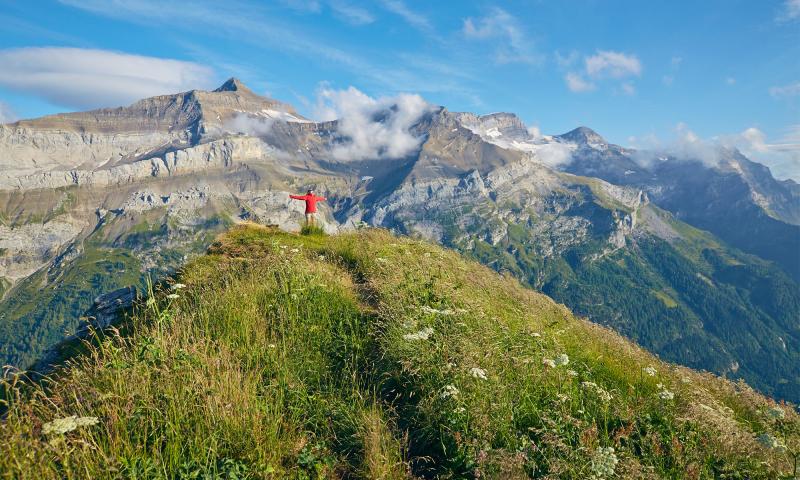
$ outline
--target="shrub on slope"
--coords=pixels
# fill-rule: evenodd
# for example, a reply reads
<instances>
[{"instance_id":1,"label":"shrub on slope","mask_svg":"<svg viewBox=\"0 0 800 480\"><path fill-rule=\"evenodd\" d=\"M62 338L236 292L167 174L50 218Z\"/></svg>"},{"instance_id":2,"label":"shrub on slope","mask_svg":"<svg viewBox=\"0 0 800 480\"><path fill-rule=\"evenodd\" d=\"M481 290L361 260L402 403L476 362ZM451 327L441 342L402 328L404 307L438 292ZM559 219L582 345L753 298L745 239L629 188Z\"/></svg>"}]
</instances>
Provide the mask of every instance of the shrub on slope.
<instances>
[{"instance_id":1,"label":"shrub on slope","mask_svg":"<svg viewBox=\"0 0 800 480\"><path fill-rule=\"evenodd\" d=\"M336 236L297 236L254 226L239 226L220 238L205 256L186 266L178 283L142 305L125 326L125 334L110 333L92 340L83 353L39 387L6 384L8 409L0 427L0 474L8 478L344 478L470 477L493 478L773 478L790 472L798 440L798 416L789 406L777 405L743 385L665 363L604 328L574 317L561 305L441 248L375 231Z\"/></svg>"}]
</instances>

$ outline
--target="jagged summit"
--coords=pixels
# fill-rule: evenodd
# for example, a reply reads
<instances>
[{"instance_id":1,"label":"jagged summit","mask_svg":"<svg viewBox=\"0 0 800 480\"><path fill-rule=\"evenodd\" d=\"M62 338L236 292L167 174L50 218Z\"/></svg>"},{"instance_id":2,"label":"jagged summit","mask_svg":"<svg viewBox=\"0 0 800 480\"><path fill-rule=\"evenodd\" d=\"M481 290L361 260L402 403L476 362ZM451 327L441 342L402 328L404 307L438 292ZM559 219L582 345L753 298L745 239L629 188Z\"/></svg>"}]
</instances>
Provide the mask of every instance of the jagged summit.
<instances>
[{"instance_id":1,"label":"jagged summit","mask_svg":"<svg viewBox=\"0 0 800 480\"><path fill-rule=\"evenodd\" d=\"M596 144L607 145L606 140L592 129L584 126L580 126L564 134L556 136L556 138L579 144Z\"/></svg>"},{"instance_id":2,"label":"jagged summit","mask_svg":"<svg viewBox=\"0 0 800 480\"><path fill-rule=\"evenodd\" d=\"M243 84L240 80L234 77L232 77L227 80L219 87L212 91L217 92L231 92L235 91L242 92L252 92L248 87Z\"/></svg>"}]
</instances>

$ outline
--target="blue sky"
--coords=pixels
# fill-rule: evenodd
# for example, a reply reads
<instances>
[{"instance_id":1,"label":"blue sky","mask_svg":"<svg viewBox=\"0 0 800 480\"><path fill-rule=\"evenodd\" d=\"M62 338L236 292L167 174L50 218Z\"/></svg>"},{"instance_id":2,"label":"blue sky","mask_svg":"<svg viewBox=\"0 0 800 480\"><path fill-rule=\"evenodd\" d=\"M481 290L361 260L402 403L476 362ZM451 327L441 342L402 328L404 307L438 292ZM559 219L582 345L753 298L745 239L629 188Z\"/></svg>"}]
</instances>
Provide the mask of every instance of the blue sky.
<instances>
[{"instance_id":1,"label":"blue sky","mask_svg":"<svg viewBox=\"0 0 800 480\"><path fill-rule=\"evenodd\" d=\"M545 133L560 133L587 124L614 143L643 147L672 140L688 131L700 138L729 142L767 164L784 177L800 176L800 0L613 1L587 0L413 2L409 0L285 0L276 2L128 0L2 1L0 7L0 121L58 112L127 104L142 96L199 88L213 88L232 75L238 77L256 91L293 104L301 113L314 117L320 90L354 87L373 97L416 92L429 102L454 110L484 113L509 110Z\"/></svg>"}]
</instances>

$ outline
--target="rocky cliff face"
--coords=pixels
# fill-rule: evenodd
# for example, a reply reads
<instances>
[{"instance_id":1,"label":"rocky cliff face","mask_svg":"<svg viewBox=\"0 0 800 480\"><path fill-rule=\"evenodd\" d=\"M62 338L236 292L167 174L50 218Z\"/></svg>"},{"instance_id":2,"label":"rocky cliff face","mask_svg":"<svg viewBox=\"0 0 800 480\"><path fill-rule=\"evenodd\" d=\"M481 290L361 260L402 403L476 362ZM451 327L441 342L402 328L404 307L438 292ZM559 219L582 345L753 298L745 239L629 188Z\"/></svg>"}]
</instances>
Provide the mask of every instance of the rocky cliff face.
<instances>
[{"instance_id":1,"label":"rocky cliff face","mask_svg":"<svg viewBox=\"0 0 800 480\"><path fill-rule=\"evenodd\" d=\"M289 200L288 194L313 186L329 200L321 205L321 223L330 233L365 223L428 238L465 252L548 293L596 321L610 325L674 360L724 373L734 361L743 365L738 375L757 375L758 368L746 366L749 351L718 332L721 320L692 302L683 284L671 285L665 254L693 278L705 278L713 288L728 289L731 279L713 276L722 269L707 256L710 250L723 251L723 264L752 263L714 238L683 223L685 206L669 203L690 193L679 190L683 177L672 172L673 183L658 179L670 171L648 169L635 162L634 152L608 143L585 126L559 136L544 136L530 130L513 114L478 115L428 108L404 133L417 140L419 146L401 158L342 158L331 153L354 140L339 122L311 122L296 113L291 106L256 95L233 78L213 92L194 91L142 100L128 107L46 117L0 126L0 339L0 354L5 362L27 366L60 339L81 326L80 316L108 316L92 301L102 294L144 284L146 277L162 277L205 248L216 234L235 222L251 220L296 231L302 222L302 203ZM755 164L740 159L742 173L725 173L722 178L740 178L749 203L773 221L792 217L793 190L774 190L774 180ZM670 342L665 342L653 323L672 317ZM706 356L687 354L702 336ZM631 296L647 309L642 313L626 303ZM717 174L693 179L714 186ZM395 110L389 109L373 120L389 121ZM781 338L793 345L794 333L781 331ZM772 312L751 322L774 322ZM759 349L773 349L758 340Z\"/></svg>"}]
</instances>

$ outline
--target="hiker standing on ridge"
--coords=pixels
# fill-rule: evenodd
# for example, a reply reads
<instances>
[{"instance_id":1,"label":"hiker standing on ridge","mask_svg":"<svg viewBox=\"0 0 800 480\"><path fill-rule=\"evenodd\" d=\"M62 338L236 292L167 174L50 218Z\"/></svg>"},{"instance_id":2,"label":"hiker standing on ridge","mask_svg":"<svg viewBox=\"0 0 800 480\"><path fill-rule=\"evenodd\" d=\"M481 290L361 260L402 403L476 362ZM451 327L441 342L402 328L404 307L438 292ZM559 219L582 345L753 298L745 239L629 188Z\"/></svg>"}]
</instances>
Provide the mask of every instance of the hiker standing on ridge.
<instances>
[{"instance_id":1,"label":"hiker standing on ridge","mask_svg":"<svg viewBox=\"0 0 800 480\"><path fill-rule=\"evenodd\" d=\"M326 201L326 197L319 197L314 195L313 189L309 189L305 195L289 195L290 199L305 201L305 210L306 224L309 226L315 226L315 216L317 211L316 204L319 201Z\"/></svg>"}]
</instances>

